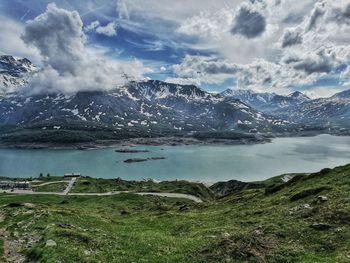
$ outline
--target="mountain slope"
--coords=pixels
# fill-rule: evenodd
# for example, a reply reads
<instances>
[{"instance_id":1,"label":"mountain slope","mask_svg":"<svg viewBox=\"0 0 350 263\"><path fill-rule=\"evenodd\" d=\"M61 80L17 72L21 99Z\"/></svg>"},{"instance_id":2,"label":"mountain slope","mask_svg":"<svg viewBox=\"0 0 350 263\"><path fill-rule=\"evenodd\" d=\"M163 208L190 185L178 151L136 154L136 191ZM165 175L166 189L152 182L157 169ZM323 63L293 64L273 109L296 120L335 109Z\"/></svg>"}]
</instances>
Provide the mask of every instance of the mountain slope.
<instances>
[{"instance_id":1,"label":"mountain slope","mask_svg":"<svg viewBox=\"0 0 350 263\"><path fill-rule=\"evenodd\" d=\"M238 98L252 107L278 118L288 120L292 123L307 124L314 124L331 125L346 128L350 128L350 89L336 94L329 98L311 99L304 94L297 91L286 96L266 93L258 93L248 90L228 90L220 94L227 97Z\"/></svg>"},{"instance_id":2,"label":"mountain slope","mask_svg":"<svg viewBox=\"0 0 350 263\"><path fill-rule=\"evenodd\" d=\"M149 130L154 126L164 127L170 129L186 131L242 129L248 130L250 129L267 130L276 120L255 110L238 100L230 98L225 98L204 91L195 86L171 84L159 81L146 81L144 82L131 82L127 85L111 91L81 92L72 95L56 94L26 96L17 93L6 95L0 99L0 123L7 124L16 124L31 125L36 123L53 121L57 122L62 121L67 122L71 121L94 122L111 126L121 129L127 127L142 127Z\"/></svg>"},{"instance_id":3,"label":"mountain slope","mask_svg":"<svg viewBox=\"0 0 350 263\"><path fill-rule=\"evenodd\" d=\"M18 88L27 84L29 79L32 75L37 69L29 60L25 58L21 59L18 59L8 55L0 55L0 94L8 93L13 92Z\"/></svg>"},{"instance_id":4,"label":"mountain slope","mask_svg":"<svg viewBox=\"0 0 350 263\"><path fill-rule=\"evenodd\" d=\"M306 95L302 93L297 91L290 94L286 96L273 93L263 93L257 92L250 90L234 90L228 89L220 94L225 97L235 98L240 100L254 108L267 113L274 113L286 108L294 107L302 103L311 100Z\"/></svg>"},{"instance_id":5,"label":"mountain slope","mask_svg":"<svg viewBox=\"0 0 350 263\"><path fill-rule=\"evenodd\" d=\"M240 89L238 90L228 89L219 94L222 96L239 99L240 100L245 103L257 109L261 109L265 106L268 105L276 94L274 93L263 93L257 92L250 90L244 90Z\"/></svg>"}]
</instances>

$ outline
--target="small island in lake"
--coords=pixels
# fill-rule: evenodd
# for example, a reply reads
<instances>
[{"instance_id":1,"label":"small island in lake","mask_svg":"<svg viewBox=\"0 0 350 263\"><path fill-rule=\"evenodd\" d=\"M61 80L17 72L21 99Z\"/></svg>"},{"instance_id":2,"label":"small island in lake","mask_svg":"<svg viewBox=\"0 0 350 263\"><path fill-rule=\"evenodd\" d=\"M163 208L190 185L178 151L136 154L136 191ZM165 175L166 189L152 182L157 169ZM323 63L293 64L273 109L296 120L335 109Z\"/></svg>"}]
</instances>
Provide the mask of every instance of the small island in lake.
<instances>
[{"instance_id":1,"label":"small island in lake","mask_svg":"<svg viewBox=\"0 0 350 263\"><path fill-rule=\"evenodd\" d=\"M164 157L151 157L147 158L133 158L127 159L123 162L128 163L144 162L151 160L163 160L167 158Z\"/></svg>"},{"instance_id":2,"label":"small island in lake","mask_svg":"<svg viewBox=\"0 0 350 263\"><path fill-rule=\"evenodd\" d=\"M122 153L146 153L150 151L148 150L144 150L128 149L118 149L116 150L115 151L115 152Z\"/></svg>"}]
</instances>

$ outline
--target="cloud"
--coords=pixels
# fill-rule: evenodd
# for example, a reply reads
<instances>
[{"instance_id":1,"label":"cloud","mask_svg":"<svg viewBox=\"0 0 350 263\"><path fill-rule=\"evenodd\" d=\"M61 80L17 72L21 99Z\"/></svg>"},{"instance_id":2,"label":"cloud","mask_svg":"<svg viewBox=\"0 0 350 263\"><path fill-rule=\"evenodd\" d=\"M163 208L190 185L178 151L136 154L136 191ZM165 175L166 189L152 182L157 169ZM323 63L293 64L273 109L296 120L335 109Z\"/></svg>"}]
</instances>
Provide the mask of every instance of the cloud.
<instances>
[{"instance_id":1,"label":"cloud","mask_svg":"<svg viewBox=\"0 0 350 263\"><path fill-rule=\"evenodd\" d=\"M255 38L261 36L264 32L266 28L266 20L264 16L260 13L257 11L250 8L250 5L242 5L238 11L237 16L236 14L234 25L231 31L232 34L238 34L243 36L249 39L251 38Z\"/></svg>"},{"instance_id":2,"label":"cloud","mask_svg":"<svg viewBox=\"0 0 350 263\"><path fill-rule=\"evenodd\" d=\"M96 21L91 22L91 23L83 29L87 32L95 31L96 33L104 35L109 37L116 36L117 34L117 30L116 32L117 26L118 26L116 22L111 22L104 26L101 26L99 21L96 20Z\"/></svg>"},{"instance_id":3,"label":"cloud","mask_svg":"<svg viewBox=\"0 0 350 263\"><path fill-rule=\"evenodd\" d=\"M86 37L83 31L83 24L79 15L76 11L69 11L59 8L54 4L49 4L46 11L33 20L27 22L24 33L22 37L27 44L36 47L40 52L44 66L42 70L33 79L30 86L33 93L50 92L63 92L68 93L80 91L99 90L104 90L111 89L125 82L125 78L121 77L125 74L135 78L142 78L143 74L150 70L143 66L141 62L135 61L130 62L124 61L114 61L102 56L98 49L88 48L85 45Z\"/></svg>"},{"instance_id":4,"label":"cloud","mask_svg":"<svg viewBox=\"0 0 350 263\"><path fill-rule=\"evenodd\" d=\"M118 19L127 20L131 19L130 18L127 2L124 0L118 0L116 10L118 14Z\"/></svg>"},{"instance_id":5,"label":"cloud","mask_svg":"<svg viewBox=\"0 0 350 263\"><path fill-rule=\"evenodd\" d=\"M302 33L297 29L287 29L284 33L282 37L282 45L281 43L282 48L284 48L299 44L301 44L303 40Z\"/></svg>"},{"instance_id":6,"label":"cloud","mask_svg":"<svg viewBox=\"0 0 350 263\"><path fill-rule=\"evenodd\" d=\"M304 57L289 58L285 60L287 64L292 64L295 70L302 70L309 74L316 73L330 73L335 67L336 58L336 54L331 50L321 49L318 53L312 54L314 53L308 54Z\"/></svg>"},{"instance_id":7,"label":"cloud","mask_svg":"<svg viewBox=\"0 0 350 263\"><path fill-rule=\"evenodd\" d=\"M307 22L307 31L314 29L317 25L317 24L321 18L322 18L325 13L325 2L320 2L322 3L316 3Z\"/></svg>"},{"instance_id":8,"label":"cloud","mask_svg":"<svg viewBox=\"0 0 350 263\"><path fill-rule=\"evenodd\" d=\"M6 54L9 54L20 57L25 57L29 59L34 62L40 62L40 55L37 49L33 47L28 47L20 37L24 30L24 28L22 24L16 22L9 18L0 15L0 51Z\"/></svg>"},{"instance_id":9,"label":"cloud","mask_svg":"<svg viewBox=\"0 0 350 263\"><path fill-rule=\"evenodd\" d=\"M96 28L100 26L100 22L98 20L94 20L96 21L91 22L88 26L84 27L84 30L88 32L95 30Z\"/></svg>"},{"instance_id":10,"label":"cloud","mask_svg":"<svg viewBox=\"0 0 350 263\"><path fill-rule=\"evenodd\" d=\"M328 86L324 87L318 87L308 91L302 92L310 98L314 99L319 98L328 98L339 92L344 91L344 88L340 87Z\"/></svg>"},{"instance_id":11,"label":"cloud","mask_svg":"<svg viewBox=\"0 0 350 263\"><path fill-rule=\"evenodd\" d=\"M165 79L166 82L181 85L195 85L199 86L201 83L202 82L198 79L186 78L173 77L169 77Z\"/></svg>"},{"instance_id":12,"label":"cloud","mask_svg":"<svg viewBox=\"0 0 350 263\"><path fill-rule=\"evenodd\" d=\"M239 64L213 57L195 56L186 56L181 64L172 66L178 78L171 78L172 82L185 83L187 78L190 83L196 83L201 84L205 83L214 84L218 84L222 83L229 78L234 78L236 81L236 86L241 89L252 89L260 91L271 91L279 93L290 93L292 85L303 85L311 83L317 80L321 73L316 72L311 74L302 70L296 70L292 65L280 64L261 59L257 59L251 63L247 64Z\"/></svg>"},{"instance_id":13,"label":"cloud","mask_svg":"<svg viewBox=\"0 0 350 263\"><path fill-rule=\"evenodd\" d=\"M334 79L335 83L339 75L339 68L350 63L350 4L346 0L334 1L327 0L319 1L303 1L299 2L288 0L281 1L277 4L272 0L260 0L258 1L247 1L238 7L235 12L230 12L234 15L232 32L235 35L228 36L227 27L230 23L229 19L215 20L214 13L204 13L184 21L180 29L188 34L200 37L201 45L215 47L217 54L209 56L185 56L182 62L172 67L177 76L171 79L175 82L177 78L181 82L187 79L194 83L222 83L228 79L235 79L237 87L286 93L298 87L303 87L325 93L321 88L314 88L315 83L322 78ZM340 85L349 84L349 78L345 77L349 70L342 71ZM289 19L297 15L298 19ZM242 20L242 27L239 26Z\"/></svg>"},{"instance_id":14,"label":"cloud","mask_svg":"<svg viewBox=\"0 0 350 263\"><path fill-rule=\"evenodd\" d=\"M178 29L177 27L177 32L187 35L192 36L197 36L201 38L211 38L220 39L222 34L229 31L233 20L233 11L223 8L214 13L206 12L200 12L199 14L192 17L188 18L184 21L182 23Z\"/></svg>"}]
</instances>

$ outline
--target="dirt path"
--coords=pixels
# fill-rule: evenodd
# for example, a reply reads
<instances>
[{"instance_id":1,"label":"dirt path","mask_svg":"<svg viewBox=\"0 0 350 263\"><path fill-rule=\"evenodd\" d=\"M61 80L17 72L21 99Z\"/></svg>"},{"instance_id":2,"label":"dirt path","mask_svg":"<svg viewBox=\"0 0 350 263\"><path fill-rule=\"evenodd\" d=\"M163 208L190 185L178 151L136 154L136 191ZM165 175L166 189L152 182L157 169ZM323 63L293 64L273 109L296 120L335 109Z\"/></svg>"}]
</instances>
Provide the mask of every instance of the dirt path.
<instances>
[{"instance_id":1,"label":"dirt path","mask_svg":"<svg viewBox=\"0 0 350 263\"><path fill-rule=\"evenodd\" d=\"M68 183L71 181L65 180L60 180L62 181L57 181L42 183L43 184L32 185L32 187L39 187L52 184L63 183Z\"/></svg>"},{"instance_id":2,"label":"dirt path","mask_svg":"<svg viewBox=\"0 0 350 263\"><path fill-rule=\"evenodd\" d=\"M74 185L75 181L76 183L77 178L72 178L69 183L65 190L63 191L63 195L68 195L68 194L71 190Z\"/></svg>"},{"instance_id":3,"label":"dirt path","mask_svg":"<svg viewBox=\"0 0 350 263\"><path fill-rule=\"evenodd\" d=\"M193 201L197 203L202 203L203 201L199 198L195 196L187 194L175 193L163 193L141 192L136 192L122 191L117 192L95 193L65 193L67 189L66 188L65 192L35 192L28 190L14 190L13 192L9 191L4 191L9 194L36 195L59 195L64 196L62 195L73 196L107 196L116 195L124 193L128 193L140 195L144 196L147 195L159 196L163 197L174 198L178 198L185 199Z\"/></svg>"},{"instance_id":4,"label":"dirt path","mask_svg":"<svg viewBox=\"0 0 350 263\"><path fill-rule=\"evenodd\" d=\"M77 180L77 178L73 178L69 181L61 181L64 182L69 182L67 187L66 188L63 192L35 192L31 190L12 190L14 191L8 190L4 191L4 193L15 194L19 194L26 195L24 194L35 195L61 195L66 196L64 195L73 196L107 196L116 195L124 193L131 193L144 196L147 195L158 196L163 197L174 198L178 198L185 199L193 201L197 203L202 203L203 201L199 198L193 195L179 193L175 193L147 192L140 192L120 191L100 193L70 193L71 189L73 188L74 184ZM48 184L50 183L46 183L44 184Z\"/></svg>"}]
</instances>

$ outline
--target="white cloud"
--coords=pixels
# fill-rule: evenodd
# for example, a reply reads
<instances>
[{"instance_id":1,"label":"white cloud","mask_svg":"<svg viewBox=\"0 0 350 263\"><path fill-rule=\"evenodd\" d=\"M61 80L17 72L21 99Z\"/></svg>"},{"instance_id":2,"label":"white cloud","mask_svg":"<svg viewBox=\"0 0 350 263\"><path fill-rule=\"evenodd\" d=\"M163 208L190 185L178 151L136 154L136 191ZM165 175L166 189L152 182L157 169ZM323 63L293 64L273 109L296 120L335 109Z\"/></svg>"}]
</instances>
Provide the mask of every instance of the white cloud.
<instances>
[{"instance_id":1,"label":"white cloud","mask_svg":"<svg viewBox=\"0 0 350 263\"><path fill-rule=\"evenodd\" d=\"M116 36L117 34L117 28L118 26L116 22L111 22L104 26L101 26L99 21L96 20L96 21L91 22L91 23L83 29L87 32L89 32L94 31L99 34L105 35L109 37Z\"/></svg>"},{"instance_id":2,"label":"white cloud","mask_svg":"<svg viewBox=\"0 0 350 263\"><path fill-rule=\"evenodd\" d=\"M290 85L302 85L312 83L318 79L323 74L319 73L307 74L306 72L297 70L290 66L282 64L279 64L262 59L257 59L249 64L239 64L230 62L226 60L221 60L213 57L193 56L186 56L181 64L174 65L173 68L178 77L180 82L185 82L185 79L189 79L191 83L197 83L201 84L205 83L214 84L219 84L229 78L235 78L237 87L241 89L252 89L260 91L273 91L279 93L287 93L291 92ZM176 77L171 80L175 81Z\"/></svg>"},{"instance_id":3,"label":"white cloud","mask_svg":"<svg viewBox=\"0 0 350 263\"><path fill-rule=\"evenodd\" d=\"M40 55L37 49L33 47L28 47L20 37L24 30L23 25L3 16L0 16L0 51L6 54L9 54L20 57L25 57L29 59L34 62L40 62Z\"/></svg>"},{"instance_id":4,"label":"white cloud","mask_svg":"<svg viewBox=\"0 0 350 263\"><path fill-rule=\"evenodd\" d=\"M187 19L181 24L179 28L177 28L177 32L188 35L193 36L197 36L201 38L210 38L221 39L222 34L229 32L231 24L233 20L233 14L232 10L228 10L223 8L214 13L204 12L200 12L199 14Z\"/></svg>"},{"instance_id":5,"label":"white cloud","mask_svg":"<svg viewBox=\"0 0 350 263\"><path fill-rule=\"evenodd\" d=\"M125 74L134 78L138 79L143 77L143 73L150 71L137 60L131 62L110 60L101 55L101 51L97 48L87 48L85 45L85 36L83 32L83 24L79 15L77 12L58 8L55 4L49 4L46 11L33 20L27 22L23 36L23 40L28 44L36 47L40 51L44 66L43 70L38 73L33 79L30 86L33 93L50 92L70 92L111 89L125 82L123 75Z\"/></svg>"},{"instance_id":6,"label":"white cloud","mask_svg":"<svg viewBox=\"0 0 350 263\"><path fill-rule=\"evenodd\" d=\"M88 26L84 27L84 30L88 32L93 31L99 26L100 26L100 22L98 20L94 20L96 21L91 22Z\"/></svg>"},{"instance_id":7,"label":"white cloud","mask_svg":"<svg viewBox=\"0 0 350 263\"><path fill-rule=\"evenodd\" d=\"M186 56L181 63L172 67L180 80L188 78L193 82L206 83L220 83L229 78L235 78L238 88L250 88L258 90L267 90L285 93L297 86L306 85L312 89L312 84L319 79L326 76L331 77L337 77L336 69L343 64L350 65L350 3L344 0L336 1L325 0L321 1L302 1L298 2L289 0L279 1L268 0L248 1L237 7L235 11L222 9L220 19L213 13L205 13L193 17L184 21L177 31L198 37L199 41L193 45L204 49L210 47L217 52L217 56L206 57L196 56ZM344 86L348 83L346 76L347 71L342 73L341 79ZM316 88L315 92L326 93L320 88ZM244 24L240 24L241 16L245 17ZM233 13L233 22L229 22ZM227 30L231 26L231 33Z\"/></svg>"},{"instance_id":8,"label":"white cloud","mask_svg":"<svg viewBox=\"0 0 350 263\"><path fill-rule=\"evenodd\" d=\"M318 87L308 91L303 92L307 95L307 96L314 99L319 98L328 98L339 92L344 91L344 88L340 87L328 86L324 87Z\"/></svg>"},{"instance_id":9,"label":"white cloud","mask_svg":"<svg viewBox=\"0 0 350 263\"><path fill-rule=\"evenodd\" d=\"M96 28L96 32L100 34L102 34L110 37L118 35L117 34L116 30L117 28L117 23L113 22L109 22L106 26L100 26Z\"/></svg>"}]
</instances>

